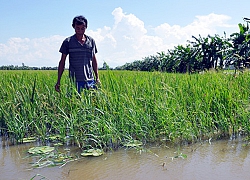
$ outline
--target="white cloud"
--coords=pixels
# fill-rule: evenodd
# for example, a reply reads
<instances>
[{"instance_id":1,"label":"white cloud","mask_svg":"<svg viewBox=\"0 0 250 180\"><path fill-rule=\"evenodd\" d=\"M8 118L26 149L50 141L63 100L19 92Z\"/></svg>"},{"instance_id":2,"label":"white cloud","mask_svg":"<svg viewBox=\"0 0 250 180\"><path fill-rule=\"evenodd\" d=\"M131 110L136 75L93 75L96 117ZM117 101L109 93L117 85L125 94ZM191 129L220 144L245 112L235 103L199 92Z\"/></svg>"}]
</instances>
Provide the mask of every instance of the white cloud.
<instances>
[{"instance_id":1,"label":"white cloud","mask_svg":"<svg viewBox=\"0 0 250 180\"><path fill-rule=\"evenodd\" d=\"M0 44L0 54L1 64L6 65L21 65L23 62L25 65L32 66L40 66L38 67L47 66L57 66L60 56L59 52L58 52L60 45L65 37L64 37L56 35L55 36L31 39L27 38L21 39L23 38L10 38L6 44Z\"/></svg>"},{"instance_id":2,"label":"white cloud","mask_svg":"<svg viewBox=\"0 0 250 180\"><path fill-rule=\"evenodd\" d=\"M151 29L146 29L143 21L142 21L133 14L127 14L123 12L122 8L118 7L112 13L114 19L114 23L112 27L105 26L96 30L87 30L86 34L91 35L96 41L98 50L97 59L98 57L99 66L102 66L103 61L106 61L112 68L135 60L140 60L145 57L151 55L155 55L157 52L166 51L179 44L186 44L187 40L191 40L192 35L197 36L201 33L201 36L206 36L209 34L213 35L220 32L217 30L222 27L225 31L229 28L234 28L236 27L226 23L230 20L230 17L223 15L211 14L204 16L196 16L193 22L186 26L182 27L179 25L170 26L167 22ZM61 44L65 37L57 35L53 35L55 36L32 39L26 38L10 38L6 44L0 44L0 61L2 65L20 65L23 63L29 66L57 66L60 58L59 49ZM151 32L149 36L148 30Z\"/></svg>"},{"instance_id":3,"label":"white cloud","mask_svg":"<svg viewBox=\"0 0 250 180\"><path fill-rule=\"evenodd\" d=\"M230 20L230 17L225 15L217 15L212 13L206 16L196 16L196 19L190 24L186 26L182 27L178 25L176 25L170 26L169 24L165 23L160 25L155 28L154 29L157 36L161 38L164 42L166 44L186 44L187 40L191 40L192 35L193 36L198 36L199 34L203 37L205 37L209 34L211 35L218 34L222 35L221 32L217 32L219 27L223 27L223 29L234 27L237 27L225 23L229 20Z\"/></svg>"}]
</instances>

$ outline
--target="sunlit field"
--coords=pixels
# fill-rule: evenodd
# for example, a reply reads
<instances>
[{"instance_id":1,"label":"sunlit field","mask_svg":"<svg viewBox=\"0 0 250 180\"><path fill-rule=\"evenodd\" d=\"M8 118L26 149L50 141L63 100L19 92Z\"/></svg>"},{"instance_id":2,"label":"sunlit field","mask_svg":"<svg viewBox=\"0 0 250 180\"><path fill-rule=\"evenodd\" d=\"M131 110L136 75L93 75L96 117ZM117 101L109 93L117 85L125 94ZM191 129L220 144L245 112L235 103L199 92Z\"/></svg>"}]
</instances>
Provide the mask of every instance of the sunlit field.
<instances>
[{"instance_id":1,"label":"sunlit field","mask_svg":"<svg viewBox=\"0 0 250 180\"><path fill-rule=\"evenodd\" d=\"M98 90L83 91L80 95L69 81L67 71L65 71L61 81L61 93L57 93L54 88L57 78L57 71L23 71L1 71L0 80L1 84L0 99L0 123L2 135L6 135L16 143L21 143L23 138L32 137L41 142L53 141L55 140L65 143L68 137L71 143L83 148L91 147L104 148L117 148L126 143L136 140L146 144L155 143L192 143L204 139L228 137L244 134L248 135L250 131L249 110L250 76L248 72L241 73L236 76L233 74L210 72L202 74L171 74L156 72L116 71L99 71L101 84Z\"/></svg>"}]
</instances>

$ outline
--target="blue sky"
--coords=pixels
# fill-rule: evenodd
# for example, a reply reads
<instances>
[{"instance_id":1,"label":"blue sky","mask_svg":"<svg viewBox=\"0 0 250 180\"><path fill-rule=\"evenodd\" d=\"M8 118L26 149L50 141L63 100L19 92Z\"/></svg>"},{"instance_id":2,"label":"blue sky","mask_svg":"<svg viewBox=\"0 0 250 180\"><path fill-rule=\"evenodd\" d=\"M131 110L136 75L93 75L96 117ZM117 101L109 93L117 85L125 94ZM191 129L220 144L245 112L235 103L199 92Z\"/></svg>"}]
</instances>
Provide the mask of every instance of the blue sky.
<instances>
[{"instance_id":1,"label":"blue sky","mask_svg":"<svg viewBox=\"0 0 250 180\"><path fill-rule=\"evenodd\" d=\"M190 1L186 0L104 0L40 0L0 0L0 65L22 65L22 63L29 66L57 66L61 55L58 51L62 42L65 38L74 34L74 30L71 26L72 20L76 15L84 15L89 21L88 28L86 34L91 35L96 41L98 50L97 57L100 68L105 60L112 67L116 67L135 60L141 60L150 55L155 55L157 52L166 51L179 44L187 44L187 40L191 40L192 35L197 36L200 34L204 37L208 35L218 34L222 36L225 30L228 36L232 33L238 32L237 23L244 23L243 17L250 17L249 9L250 5L250 0L194 0Z\"/></svg>"}]
</instances>

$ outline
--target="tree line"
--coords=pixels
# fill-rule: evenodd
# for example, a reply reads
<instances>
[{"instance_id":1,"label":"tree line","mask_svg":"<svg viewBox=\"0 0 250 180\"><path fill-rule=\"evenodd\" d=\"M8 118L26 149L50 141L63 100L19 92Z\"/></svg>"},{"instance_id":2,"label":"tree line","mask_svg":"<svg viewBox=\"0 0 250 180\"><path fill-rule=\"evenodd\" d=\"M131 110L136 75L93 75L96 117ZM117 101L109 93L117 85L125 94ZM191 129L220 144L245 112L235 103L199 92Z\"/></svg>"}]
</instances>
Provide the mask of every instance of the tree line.
<instances>
[{"instance_id":1,"label":"tree line","mask_svg":"<svg viewBox=\"0 0 250 180\"><path fill-rule=\"evenodd\" d=\"M57 70L57 67L33 67L25 66L23 65L24 66L19 66L15 65L17 66L11 65L2 65L4 66L0 66L0 70Z\"/></svg>"},{"instance_id":2,"label":"tree line","mask_svg":"<svg viewBox=\"0 0 250 180\"><path fill-rule=\"evenodd\" d=\"M247 25L240 23L238 24L239 32L231 34L228 39L225 32L223 38L218 35L203 37L199 35L198 37L192 36L192 40L188 40L188 45L179 45L170 50L166 52L158 52L157 55L152 55L147 57L142 60L137 60L131 63L127 63L124 65L114 68L120 70L127 70L150 71L175 72L182 73L189 73L202 71L212 69L220 70L221 69L230 68L237 69L248 68L250 64L250 31L249 26L250 18L243 18Z\"/></svg>"}]
</instances>

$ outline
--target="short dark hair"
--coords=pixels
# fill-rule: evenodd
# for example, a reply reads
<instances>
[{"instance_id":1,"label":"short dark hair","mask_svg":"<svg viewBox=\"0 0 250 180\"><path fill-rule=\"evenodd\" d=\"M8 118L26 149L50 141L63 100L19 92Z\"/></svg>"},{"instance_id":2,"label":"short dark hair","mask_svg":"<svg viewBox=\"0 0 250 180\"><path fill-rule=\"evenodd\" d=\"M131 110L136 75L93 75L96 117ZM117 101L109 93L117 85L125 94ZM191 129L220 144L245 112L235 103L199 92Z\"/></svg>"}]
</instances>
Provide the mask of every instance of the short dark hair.
<instances>
[{"instance_id":1,"label":"short dark hair","mask_svg":"<svg viewBox=\"0 0 250 180\"><path fill-rule=\"evenodd\" d=\"M73 29L75 26L76 25L80 25L85 24L85 25L87 29L87 23L88 23L86 18L83 16L78 16L74 17L72 24Z\"/></svg>"}]
</instances>

